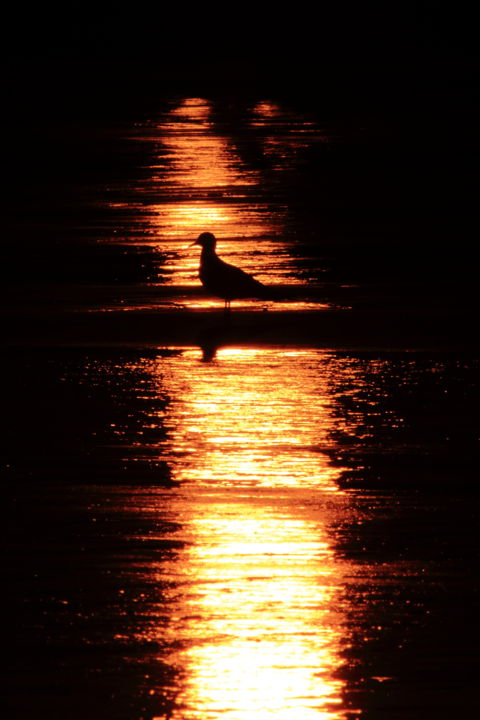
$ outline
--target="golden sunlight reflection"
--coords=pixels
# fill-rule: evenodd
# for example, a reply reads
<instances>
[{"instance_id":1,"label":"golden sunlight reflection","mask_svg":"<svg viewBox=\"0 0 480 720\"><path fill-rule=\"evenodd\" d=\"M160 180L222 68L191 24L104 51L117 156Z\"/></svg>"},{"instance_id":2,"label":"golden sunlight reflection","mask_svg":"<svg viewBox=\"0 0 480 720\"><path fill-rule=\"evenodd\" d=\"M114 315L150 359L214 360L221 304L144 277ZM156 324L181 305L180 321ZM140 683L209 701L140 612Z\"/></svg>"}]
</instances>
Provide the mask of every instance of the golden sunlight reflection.
<instances>
[{"instance_id":1,"label":"golden sunlight reflection","mask_svg":"<svg viewBox=\"0 0 480 720\"><path fill-rule=\"evenodd\" d=\"M174 287L198 287L200 297L202 292L198 277L198 252L187 248L205 230L213 232L219 240L219 251L223 259L238 265L264 283L277 285L302 283L291 247L292 239L286 240L289 213L288 204L283 198L276 174L287 169L294 170L298 152L315 142L324 140L322 133L312 122L298 113L266 100L244 110L241 120L219 124L214 102L203 98L188 98L168 105L158 118L136 125L135 138L140 142L148 142L151 148L150 175L139 183L136 189L137 202L123 203L130 219L132 215L138 223L143 242L156 246L162 257L162 285ZM194 303L196 307L212 304L210 298ZM182 298L182 304L193 306L188 296ZM122 203L114 203L116 208L122 209Z\"/></svg>"},{"instance_id":2,"label":"golden sunlight reflection","mask_svg":"<svg viewBox=\"0 0 480 720\"><path fill-rule=\"evenodd\" d=\"M267 204L250 200L248 190L260 182L259 172L246 168L231 142L217 132L210 121L211 105L207 100L189 99L173 109L158 127L163 162L168 162L168 172L153 173L151 183L161 185L163 198L161 203L150 205L149 220L160 239L162 247L169 247L176 253L168 269L172 271L168 277L175 284L198 285L198 252L186 252L185 247L206 229L212 229L219 236L230 240L252 238L254 243L242 244L241 253L245 261L258 247L259 238L280 232L285 211L281 207L273 214ZM263 269L257 256L255 270L261 274ZM232 261L231 252L227 246L225 260Z\"/></svg>"},{"instance_id":3,"label":"golden sunlight reflection","mask_svg":"<svg viewBox=\"0 0 480 720\"><path fill-rule=\"evenodd\" d=\"M319 128L316 122L312 119L281 107L278 103L270 101L261 101L254 106L252 114L251 127L262 130L264 134L263 154L278 170L285 170L291 167L299 153L316 142L328 143L329 138L325 130Z\"/></svg>"},{"instance_id":4,"label":"golden sunlight reflection","mask_svg":"<svg viewBox=\"0 0 480 720\"><path fill-rule=\"evenodd\" d=\"M255 184L255 173L242 167L239 159L228 144L226 139L212 132L212 128L206 117L191 113L195 106L182 106L181 118L186 122L179 122L179 107L173 111L171 121L163 123L159 128L161 130L163 151L170 162L170 169L167 184L192 188L210 188L232 186L243 186ZM153 181L157 179L154 174Z\"/></svg>"},{"instance_id":5,"label":"golden sunlight reflection","mask_svg":"<svg viewBox=\"0 0 480 720\"><path fill-rule=\"evenodd\" d=\"M159 173L152 167L152 184L161 186L164 198L160 206L154 206L151 221L163 240L172 237L172 231L176 231L177 203L182 200L185 190L196 202L181 205L186 209L197 208L197 212L185 213L183 231L198 234L205 228L205 221L213 222L222 217L230 231L235 227L234 236L242 235L238 231L238 223L247 219L241 213L228 213L226 204L216 197L210 202L202 197L202 193L222 189L227 192L227 197L237 201L244 199L247 187L258 184L258 172L247 168L227 138L221 135L209 119L211 106L208 101L200 99L189 99L171 110L157 127L159 138ZM211 216L212 208L217 208L218 215ZM169 172L163 171L166 164Z\"/></svg>"},{"instance_id":6,"label":"golden sunlight reflection","mask_svg":"<svg viewBox=\"0 0 480 720\"><path fill-rule=\"evenodd\" d=\"M330 509L327 503L314 512L304 505L304 497L294 494L278 498L272 507L272 496L243 497L238 493L200 493L191 503L189 521L193 542L183 561L183 594L177 618L171 628L172 638L189 638L173 660L184 668L186 681L179 702L181 709L178 718L209 718L227 714L239 720L271 718L341 718L342 686L337 674L341 666L342 614L337 608L339 591L342 587L342 574L326 533Z\"/></svg>"},{"instance_id":7,"label":"golden sunlight reflection","mask_svg":"<svg viewBox=\"0 0 480 720\"><path fill-rule=\"evenodd\" d=\"M211 108L209 102L201 98L185 98L178 106L174 107L171 111L172 116L176 116L183 118L187 121L191 121L195 120L202 121L207 119L210 114Z\"/></svg>"},{"instance_id":8,"label":"golden sunlight reflection","mask_svg":"<svg viewBox=\"0 0 480 720\"><path fill-rule=\"evenodd\" d=\"M183 376L181 392L176 393L176 412L165 418L176 456L171 470L176 480L207 484L241 484L273 487L312 486L325 492L339 493L335 481L342 471L331 465L329 457L321 452L322 446L329 447L332 427L332 419L327 377L317 371L317 367L304 366L299 360L309 357L309 351L285 352L271 355L269 364L264 362L265 350L251 348L227 348L221 351L221 363L202 367L202 371Z\"/></svg>"},{"instance_id":9,"label":"golden sunlight reflection","mask_svg":"<svg viewBox=\"0 0 480 720\"><path fill-rule=\"evenodd\" d=\"M332 545L330 528L335 518L349 510L349 497L337 484L342 468L333 466L328 452L341 425L331 405L339 367L315 350L260 350L231 348L220 353L218 362L206 365L199 362L199 354L193 350L151 363L152 379L172 398L161 421L167 427L167 440L160 450L180 487L169 496L169 511L182 525L170 537L185 544L185 550L165 568L165 563L158 567L158 581L169 579L178 587L171 622L153 634L174 648L168 662L182 671L182 686L172 718L176 720L208 720L226 715L235 720L265 720L272 717L293 720L341 720L347 716L343 702L342 655L345 622L341 597L348 571ZM343 370L346 377L351 370L347 364Z\"/></svg>"}]
</instances>

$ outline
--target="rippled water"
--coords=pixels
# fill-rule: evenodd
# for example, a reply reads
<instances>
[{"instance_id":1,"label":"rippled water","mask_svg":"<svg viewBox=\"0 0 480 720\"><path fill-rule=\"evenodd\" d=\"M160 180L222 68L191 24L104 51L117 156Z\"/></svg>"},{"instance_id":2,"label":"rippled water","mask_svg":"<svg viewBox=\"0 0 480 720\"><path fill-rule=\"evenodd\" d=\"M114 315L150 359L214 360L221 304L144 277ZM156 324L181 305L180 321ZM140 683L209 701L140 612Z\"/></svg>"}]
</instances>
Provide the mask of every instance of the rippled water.
<instances>
[{"instance_id":1,"label":"rippled water","mask_svg":"<svg viewBox=\"0 0 480 720\"><path fill-rule=\"evenodd\" d=\"M365 119L350 117L348 122L325 122L319 110L272 99L243 100L237 103L203 97L179 97L159 102L157 110L140 111L130 119L87 128L53 128L48 157L36 184L25 175L21 205L12 209L15 221L8 248L12 256L6 265L8 339L56 343L58 336L74 344L110 341L131 344L133 335L154 346L171 340L154 328L179 327L176 339L191 345L197 339L184 322L189 315L171 312L191 310L201 325L203 313L221 309L224 300L205 294L198 277L199 249L190 246L203 230L217 235L219 256L252 274L272 288L275 301L235 300L234 308L245 311L312 313L303 340L312 341L312 329L336 312L337 339L321 333L314 341L326 347L463 347L475 344L471 332L472 288L454 268L462 253L446 258L439 234L425 227L425 218L411 219L419 209L403 200L405 186L411 187L409 155L400 163L401 149ZM289 333L276 333L275 342L290 342ZM123 315L102 325L104 314ZM165 313L157 326L151 313ZM25 329L17 318L28 317ZM29 318L48 317L43 324Z\"/></svg>"},{"instance_id":2,"label":"rippled water","mask_svg":"<svg viewBox=\"0 0 480 720\"><path fill-rule=\"evenodd\" d=\"M8 348L2 356L6 521L9 552L5 572L8 625L15 637L8 646L9 717L126 720L209 720L442 718L469 714L476 703L475 648L470 641L478 612L478 508L475 497L478 456L478 356L461 328L468 302L449 277L421 267L422 230L409 221L408 236L401 231L394 171L363 125L351 130L322 122L320 113L266 98L236 103L199 97L165 99L156 110L78 135L64 128L68 175L54 172L28 187L12 241L19 281L8 280L9 311L3 310ZM275 288L276 302L234 301L231 317L223 318L223 299L208 297L197 278L198 248L188 247L206 229L217 234L219 255Z\"/></svg>"},{"instance_id":3,"label":"rippled water","mask_svg":"<svg viewBox=\"0 0 480 720\"><path fill-rule=\"evenodd\" d=\"M313 118L270 101L253 103L237 117L222 116L211 101L200 98L188 98L171 102L159 116L134 125L129 131L130 139L144 146L148 155L147 166L141 180L132 186L129 201L109 203L118 216L126 215L127 224L116 228L116 240L150 246L159 253L160 282L171 290L172 298L189 307L199 308L218 305L221 300L208 297L183 295L185 288L198 287L198 250L189 250L188 246L202 231L209 230L219 237L219 251L224 259L257 276L260 281L273 285L299 285L309 279L297 261L298 238L289 207L289 188L305 158L305 151L319 144L328 145L329 137ZM318 307L319 301L288 303L285 299L281 306L271 304L271 309ZM253 304L243 300L240 305Z\"/></svg>"},{"instance_id":4,"label":"rippled water","mask_svg":"<svg viewBox=\"0 0 480 720\"><path fill-rule=\"evenodd\" d=\"M171 348L145 352L90 351L19 356L11 366L10 445L6 474L16 520L11 531L15 562L8 568L20 622L17 660L10 666L16 715L135 718L299 718L396 717L446 717L472 703L469 628L473 618L472 577L477 549L471 477L478 459L478 440L472 423L478 367L476 361L418 355L354 356L303 348L225 348L208 364L196 348Z\"/></svg>"}]
</instances>

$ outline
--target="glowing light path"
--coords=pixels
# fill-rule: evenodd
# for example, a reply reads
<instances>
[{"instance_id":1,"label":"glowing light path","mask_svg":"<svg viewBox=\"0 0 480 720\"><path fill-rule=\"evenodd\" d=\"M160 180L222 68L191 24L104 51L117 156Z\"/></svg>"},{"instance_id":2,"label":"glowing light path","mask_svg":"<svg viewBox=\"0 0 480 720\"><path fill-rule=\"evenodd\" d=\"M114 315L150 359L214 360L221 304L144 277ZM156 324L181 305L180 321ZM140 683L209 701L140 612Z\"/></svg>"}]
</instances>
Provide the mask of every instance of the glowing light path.
<instances>
[{"instance_id":1,"label":"glowing light path","mask_svg":"<svg viewBox=\"0 0 480 720\"><path fill-rule=\"evenodd\" d=\"M171 660L184 666L186 680L177 717L204 719L226 715L232 718L338 718L343 683L333 677L340 666L339 649L342 637L341 614L335 610L341 577L323 525L304 509L292 513L295 503L306 499L288 494L282 504L273 511L270 497L242 498L237 494L227 499L204 493L191 505L192 515L189 520L194 542L184 561L184 592L177 620L172 630L176 638L184 638L185 649Z\"/></svg>"},{"instance_id":2,"label":"glowing light path","mask_svg":"<svg viewBox=\"0 0 480 720\"><path fill-rule=\"evenodd\" d=\"M260 351L252 349L231 349L219 352L219 363L201 365L198 351L185 351L182 356L151 363L150 371L161 387L170 387L175 398L165 415L169 435L161 456L167 458L180 488L164 497L160 508L182 525L170 538L186 543L186 549L169 564L151 568L158 581L177 587L173 614L166 630L152 629L152 638L173 649L167 662L181 670L184 680L176 701L175 720L204 720L223 717L241 720L343 718L341 669L345 618L340 596L343 590L345 567L336 556L328 531L334 517L348 509L349 499L335 483L343 469L332 466L324 450L331 445L331 433L343 424L332 413L330 402L333 366L321 367L317 351Z\"/></svg>"},{"instance_id":3,"label":"glowing light path","mask_svg":"<svg viewBox=\"0 0 480 720\"><path fill-rule=\"evenodd\" d=\"M161 259L161 284L173 290L177 287L199 288L197 253L188 250L188 246L204 231L211 231L218 237L223 258L267 284L301 285L306 279L299 276L294 237L288 240L289 209L279 190L282 173L294 171L303 151L315 143L327 141L323 131L305 117L270 102L261 102L249 108L239 130L225 128L216 122L214 102L201 98L186 98L169 105L159 117L135 126L133 134L138 142L147 143L150 158L149 175L131 189L131 200L126 203L112 203L112 207L127 211L129 235L137 227L135 243L152 245L159 251ZM181 304L196 308L212 306L212 298L181 297ZM252 151L266 160L268 172L252 160ZM289 310L297 306L289 303Z\"/></svg>"}]
</instances>

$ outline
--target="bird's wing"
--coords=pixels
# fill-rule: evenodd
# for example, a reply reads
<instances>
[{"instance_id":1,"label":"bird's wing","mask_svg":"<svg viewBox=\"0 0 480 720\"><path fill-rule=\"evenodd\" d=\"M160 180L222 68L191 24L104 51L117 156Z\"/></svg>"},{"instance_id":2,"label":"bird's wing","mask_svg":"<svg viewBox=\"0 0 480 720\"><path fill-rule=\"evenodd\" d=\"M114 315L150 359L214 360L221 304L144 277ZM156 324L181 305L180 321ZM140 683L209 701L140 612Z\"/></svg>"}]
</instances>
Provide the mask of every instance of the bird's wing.
<instances>
[{"instance_id":1,"label":"bird's wing","mask_svg":"<svg viewBox=\"0 0 480 720\"><path fill-rule=\"evenodd\" d=\"M231 282L244 283L247 287L249 284L252 288L255 287L263 287L262 283L254 278L252 275L246 272L240 268L229 264L222 261L225 271L226 275L233 281Z\"/></svg>"},{"instance_id":2,"label":"bird's wing","mask_svg":"<svg viewBox=\"0 0 480 720\"><path fill-rule=\"evenodd\" d=\"M221 266L225 276L231 278L232 281L243 282L247 282L252 281L256 284L258 282L254 277L246 272L240 268L236 266L231 265L221 260Z\"/></svg>"},{"instance_id":3,"label":"bird's wing","mask_svg":"<svg viewBox=\"0 0 480 720\"><path fill-rule=\"evenodd\" d=\"M204 268L201 277L202 281L210 291L222 297L234 299L234 298L251 297L264 297L266 288L263 284L241 269L235 266L229 264L218 258L218 261L213 265Z\"/></svg>"}]
</instances>

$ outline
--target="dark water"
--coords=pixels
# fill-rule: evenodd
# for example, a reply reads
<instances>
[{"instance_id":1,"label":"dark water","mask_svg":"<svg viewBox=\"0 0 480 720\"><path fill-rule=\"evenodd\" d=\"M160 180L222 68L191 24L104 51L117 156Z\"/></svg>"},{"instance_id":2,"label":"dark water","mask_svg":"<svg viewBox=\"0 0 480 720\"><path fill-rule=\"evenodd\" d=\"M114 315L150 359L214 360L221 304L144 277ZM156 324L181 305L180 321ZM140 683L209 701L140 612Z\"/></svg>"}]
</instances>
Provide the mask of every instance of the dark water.
<instances>
[{"instance_id":1,"label":"dark water","mask_svg":"<svg viewBox=\"0 0 480 720\"><path fill-rule=\"evenodd\" d=\"M203 720L218 718L436 718L474 712L477 706L475 633L478 611L478 356L475 333L473 272L461 212L469 196L444 181L456 163L449 144L442 165L434 152L439 133L422 118L414 129L360 114L341 119L312 106L262 97L236 103L194 96L171 99L127 118L36 128L14 149L18 162L11 176L10 227L4 270L3 438L2 469L6 505L8 717ZM217 233L220 254L276 289L275 303L237 302L229 324L222 319L222 301L203 294L196 277L198 254L187 246L205 229Z\"/></svg>"}]
</instances>

